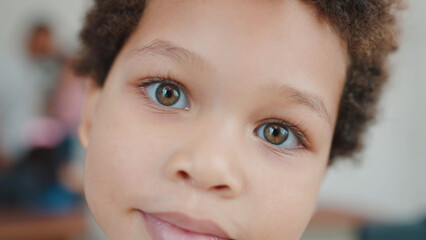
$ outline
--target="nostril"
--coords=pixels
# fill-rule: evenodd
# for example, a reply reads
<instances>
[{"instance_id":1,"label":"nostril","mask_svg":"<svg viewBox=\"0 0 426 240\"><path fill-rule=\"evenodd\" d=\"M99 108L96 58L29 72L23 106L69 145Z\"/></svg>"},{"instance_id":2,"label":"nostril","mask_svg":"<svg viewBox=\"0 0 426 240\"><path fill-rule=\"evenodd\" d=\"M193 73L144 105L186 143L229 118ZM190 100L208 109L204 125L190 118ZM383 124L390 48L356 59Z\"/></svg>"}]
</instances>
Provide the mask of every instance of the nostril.
<instances>
[{"instance_id":1,"label":"nostril","mask_svg":"<svg viewBox=\"0 0 426 240\"><path fill-rule=\"evenodd\" d=\"M181 178L186 180L190 178L189 174L184 171L180 171L177 173Z\"/></svg>"},{"instance_id":2,"label":"nostril","mask_svg":"<svg viewBox=\"0 0 426 240\"><path fill-rule=\"evenodd\" d=\"M213 187L213 189L218 190L228 190L231 188L229 186L225 185L220 185Z\"/></svg>"}]
</instances>

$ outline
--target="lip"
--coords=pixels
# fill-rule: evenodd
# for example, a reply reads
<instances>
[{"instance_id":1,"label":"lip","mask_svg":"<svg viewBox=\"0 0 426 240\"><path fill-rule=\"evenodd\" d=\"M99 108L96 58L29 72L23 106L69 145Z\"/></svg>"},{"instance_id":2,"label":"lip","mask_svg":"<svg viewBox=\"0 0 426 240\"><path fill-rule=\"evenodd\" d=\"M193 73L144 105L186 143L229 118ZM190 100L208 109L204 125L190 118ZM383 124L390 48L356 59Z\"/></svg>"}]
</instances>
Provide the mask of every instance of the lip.
<instances>
[{"instance_id":1,"label":"lip","mask_svg":"<svg viewBox=\"0 0 426 240\"><path fill-rule=\"evenodd\" d=\"M217 224L213 220L195 219L190 217L182 213L176 212L152 213L148 213L138 210L142 214L145 221L145 226L147 230L154 239L155 240L182 239L195 240L231 240L228 234Z\"/></svg>"}]
</instances>

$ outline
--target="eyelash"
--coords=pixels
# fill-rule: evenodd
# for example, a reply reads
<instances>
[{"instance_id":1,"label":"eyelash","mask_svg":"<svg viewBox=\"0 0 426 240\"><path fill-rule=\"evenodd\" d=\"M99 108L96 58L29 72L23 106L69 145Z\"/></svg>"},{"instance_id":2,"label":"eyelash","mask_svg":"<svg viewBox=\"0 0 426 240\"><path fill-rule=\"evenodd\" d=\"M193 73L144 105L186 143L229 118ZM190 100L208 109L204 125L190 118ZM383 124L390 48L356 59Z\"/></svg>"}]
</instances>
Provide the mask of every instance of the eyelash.
<instances>
[{"instance_id":1,"label":"eyelash","mask_svg":"<svg viewBox=\"0 0 426 240\"><path fill-rule=\"evenodd\" d=\"M303 126L302 121L296 124L285 121L278 118L268 118L260 122L256 125L258 126L255 131L261 126L265 124L272 123L277 123L282 125L286 127L294 133L301 146L301 148L309 150L311 149L311 147L309 139L309 135ZM188 98L188 104L191 105L187 88L181 83L169 72L166 74L158 74L154 77L148 77L138 81L138 89L141 89L151 84L158 83L168 83L173 84L180 88ZM280 148L268 143L272 148L281 152L288 153L288 151L293 151L299 149L299 148L288 148L286 149ZM160 106L156 106L157 109L160 107L162 108L158 110L170 110L170 108L165 106ZM143 92L144 97L150 99L144 91ZM160 104L155 103L155 106ZM191 108L189 105L189 111Z\"/></svg>"},{"instance_id":2,"label":"eyelash","mask_svg":"<svg viewBox=\"0 0 426 240\"><path fill-rule=\"evenodd\" d=\"M138 86L139 88L144 87L151 84L156 83L168 83L173 84L180 88L186 94L188 93L187 89L183 84L176 80L175 79L171 73L167 73L166 75L158 74L154 77L148 77L138 82Z\"/></svg>"}]
</instances>

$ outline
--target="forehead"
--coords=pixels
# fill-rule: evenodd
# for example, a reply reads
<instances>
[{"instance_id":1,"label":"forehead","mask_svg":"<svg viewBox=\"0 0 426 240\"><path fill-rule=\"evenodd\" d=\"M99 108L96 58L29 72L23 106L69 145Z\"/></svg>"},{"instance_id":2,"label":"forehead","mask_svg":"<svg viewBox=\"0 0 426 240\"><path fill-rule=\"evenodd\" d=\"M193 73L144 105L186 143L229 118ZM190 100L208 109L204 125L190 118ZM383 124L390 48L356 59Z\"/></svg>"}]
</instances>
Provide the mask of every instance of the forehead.
<instances>
[{"instance_id":1,"label":"forehead","mask_svg":"<svg viewBox=\"0 0 426 240\"><path fill-rule=\"evenodd\" d=\"M149 2L138 27L123 50L123 55L127 57L136 51L157 40L164 40L198 55L203 62L203 71L222 79L232 79L232 84L245 84L249 82L264 85L276 85L280 82L311 92L318 92L332 115L337 115L337 102L339 101L348 62L345 44L325 21L319 21L314 9L297 0L282 1L278 0L221 0L209 1L189 0L183 1L153 0ZM329 86L338 85L338 90Z\"/></svg>"},{"instance_id":2,"label":"forehead","mask_svg":"<svg viewBox=\"0 0 426 240\"><path fill-rule=\"evenodd\" d=\"M224 58L232 59L232 56L239 57L243 55L247 62L254 59L260 64L266 62L269 70L271 66L271 61L259 61L268 59L276 60L280 57L288 57L287 50L292 49L301 53L292 55L293 60L299 60L303 59L305 63L318 63L322 60L328 60L332 57L337 57L344 66L346 61L346 53L344 43L325 21L319 21L314 9L298 0L220 0L210 1L188 0L184 1L162 0L154 0L149 2L143 16L138 32L141 40L152 38L151 34L162 36L173 39L179 45L189 45L199 53L207 56L213 52ZM306 53L315 49L324 55L314 54L307 55ZM283 68L280 61L275 64ZM219 47L222 51L217 51Z\"/></svg>"}]
</instances>

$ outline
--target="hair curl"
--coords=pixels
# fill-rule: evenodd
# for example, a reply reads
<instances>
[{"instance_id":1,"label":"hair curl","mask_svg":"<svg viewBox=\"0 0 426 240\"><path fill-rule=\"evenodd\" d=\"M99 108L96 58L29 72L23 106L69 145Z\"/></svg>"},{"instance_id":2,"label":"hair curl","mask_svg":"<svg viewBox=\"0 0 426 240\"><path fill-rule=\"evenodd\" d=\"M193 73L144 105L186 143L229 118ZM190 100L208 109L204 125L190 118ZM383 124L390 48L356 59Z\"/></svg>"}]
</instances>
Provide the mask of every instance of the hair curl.
<instances>
[{"instance_id":1,"label":"hair curl","mask_svg":"<svg viewBox=\"0 0 426 240\"><path fill-rule=\"evenodd\" d=\"M315 9L321 19L326 20L339 33L341 38L347 43L347 49L350 59L350 63L342 96L330 154L330 165L336 157L344 157L349 156L360 150L362 146L362 134L375 115L377 102L382 88L388 77L386 62L388 55L397 49L397 31L395 17L395 10L401 9L402 0L300 0ZM95 4L89 12L85 21L85 25L80 34L83 47L78 58L75 63L75 69L78 74L91 76L99 86L102 86L116 57L126 41L138 25L145 7L145 0L95 0Z\"/></svg>"}]
</instances>

